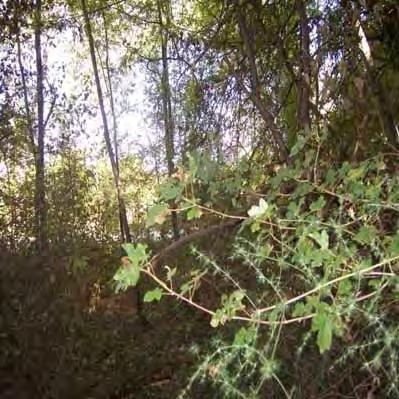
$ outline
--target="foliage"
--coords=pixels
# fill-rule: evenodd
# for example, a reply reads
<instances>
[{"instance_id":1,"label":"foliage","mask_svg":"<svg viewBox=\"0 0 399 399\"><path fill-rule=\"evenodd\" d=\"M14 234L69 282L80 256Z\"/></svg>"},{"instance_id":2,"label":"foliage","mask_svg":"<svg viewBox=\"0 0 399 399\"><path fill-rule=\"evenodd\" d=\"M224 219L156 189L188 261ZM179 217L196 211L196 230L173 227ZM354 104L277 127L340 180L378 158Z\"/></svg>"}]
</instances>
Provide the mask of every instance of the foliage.
<instances>
[{"instance_id":1,"label":"foliage","mask_svg":"<svg viewBox=\"0 0 399 399\"><path fill-rule=\"evenodd\" d=\"M47 231L54 251L67 252L72 253L80 247L96 242L114 241L119 235L119 226L117 216L117 202L113 186L112 176L105 160L101 159L96 162L94 166L87 165L84 154L80 152L67 149L59 154L58 158L48 165L46 180L49 188L47 193L48 221ZM16 175L12 185L8 187L8 193L0 213L1 223L5 230L8 224L8 234L2 236L2 244L13 251L24 250L30 251L29 240L34 240L34 232L32 228L33 208L32 187L34 174L33 170L27 170L24 176L18 176L18 168L9 172ZM135 236L140 236L144 228L145 204L151 200L152 195L151 178L146 176L139 161L132 157L121 160L121 168L122 178L125 182L124 187L126 202L130 212L132 223L135 227Z\"/></svg>"},{"instance_id":2,"label":"foliage","mask_svg":"<svg viewBox=\"0 0 399 399\"><path fill-rule=\"evenodd\" d=\"M273 356L269 353L271 343L263 351L259 346L260 339L255 339L247 349L229 345L213 353L199 368L192 381L207 376L219 384L226 397L257 397L265 380L272 376L289 398L287 390L277 376L278 370L267 362L275 363L276 348L281 344L273 331L294 323L302 323L311 318L309 328L321 353L330 350L335 342L343 342L357 324L368 326L370 317L380 319L382 314L389 314L390 302L398 298L397 266L399 257L398 203L399 183L397 174L390 170L389 160L380 155L354 165L346 163L335 169L327 168L323 162L316 159L316 152L310 147L298 154L291 165L278 168L261 189L259 202L248 209L247 216L238 216L243 221L230 256L246 266L246 272L257 285L242 281L242 275L196 251L192 253L201 261L202 267L191 271L190 278L177 285L178 275L165 279L151 266L151 260L141 264L141 272L151 277L158 284L160 291L147 292L146 299L160 299L163 291L211 315L211 325L216 328L225 325L228 321L235 320L247 323L250 328L257 328L261 325L268 325L275 340ZM193 216L186 210L199 209L201 218L219 215L234 217L212 207L212 203L207 197L207 202L198 195L207 179L202 176L193 157L189 169L179 174L179 181L175 178L161 189L160 198L172 198L181 212L190 221ZM215 309L206 308L195 300L195 292L200 288L202 278L211 274L215 282L221 278L225 292L220 297L220 306ZM367 352L366 358L374 353L355 340L347 342L342 352L344 357L358 349ZM156 205L149 211L149 219L163 223L167 205ZM255 378L250 385L250 393L240 390L242 373ZM377 323L363 339L374 340L382 331ZM396 335L396 326L386 316L386 333ZM393 379L396 374L394 357L385 370ZM391 356L390 346L382 346L379 357ZM399 387L395 384L387 390L388 394L398 393ZM238 371L229 370L232 363L241 364ZM299 339L296 345L298 350L302 345ZM252 367L251 374L243 371ZM308 339L303 345L311 345Z\"/></svg>"}]
</instances>

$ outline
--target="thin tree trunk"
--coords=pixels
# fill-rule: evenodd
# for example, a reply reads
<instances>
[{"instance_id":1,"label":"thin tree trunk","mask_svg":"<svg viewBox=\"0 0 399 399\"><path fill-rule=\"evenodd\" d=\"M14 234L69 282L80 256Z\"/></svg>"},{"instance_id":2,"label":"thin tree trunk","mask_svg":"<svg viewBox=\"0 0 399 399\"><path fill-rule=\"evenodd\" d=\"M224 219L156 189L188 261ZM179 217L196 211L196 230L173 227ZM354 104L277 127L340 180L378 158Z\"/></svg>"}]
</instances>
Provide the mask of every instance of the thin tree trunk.
<instances>
[{"instance_id":1,"label":"thin tree trunk","mask_svg":"<svg viewBox=\"0 0 399 399\"><path fill-rule=\"evenodd\" d=\"M119 210L121 216L123 229L123 236L126 242L131 242L131 237L127 217L125 204L121 192L119 172L111 141L110 133L105 109L103 96L95 52L95 49L91 26L87 11L86 0L81 0L81 4L84 18L85 28L88 41L93 70L99 105L101 115L103 124L104 137L114 179L116 188Z\"/></svg>"},{"instance_id":2,"label":"thin tree trunk","mask_svg":"<svg viewBox=\"0 0 399 399\"><path fill-rule=\"evenodd\" d=\"M112 146L108 122L105 110L103 95L99 75L92 32L86 4L86 0L81 0L81 3L84 19L85 28L88 41L94 76L98 97L100 112L102 117L105 142L110 161L115 183L117 194L120 219L122 227L121 234L125 241L126 242L131 242L131 236L127 218L126 207L121 192L119 172L119 168ZM140 293L138 287L130 287L129 290L133 302L132 305L139 315L142 316Z\"/></svg>"},{"instance_id":3,"label":"thin tree trunk","mask_svg":"<svg viewBox=\"0 0 399 399\"><path fill-rule=\"evenodd\" d=\"M276 124L274 116L270 110L270 104L262 97L261 88L257 66L256 64L255 53L253 46L253 42L250 36L245 18L243 7L238 0L235 0L236 14L241 38L243 42L243 52L247 59L248 59L251 85L250 97L261 116L267 127L270 131L278 151L278 156L281 161L286 161L289 155L288 150L283 138L283 132ZM244 84L241 85L245 88Z\"/></svg>"},{"instance_id":4,"label":"thin tree trunk","mask_svg":"<svg viewBox=\"0 0 399 399\"><path fill-rule=\"evenodd\" d=\"M296 6L299 17L300 37L299 68L298 97L298 127L303 130L308 130L311 128L310 109L310 101L311 69L310 44L310 40L309 23L306 8L306 0L296 0Z\"/></svg>"},{"instance_id":5,"label":"thin tree trunk","mask_svg":"<svg viewBox=\"0 0 399 399\"><path fill-rule=\"evenodd\" d=\"M111 113L113 122L113 141L115 153L115 160L116 168L120 181L119 151L118 144L118 138L117 121L115 109L115 105L112 86L112 82L109 61L109 47L108 30L105 15L103 11L102 15L104 24L105 42L105 67L104 80L108 82L108 88L110 104ZM125 240L124 217L119 206L119 219L121 234L121 239L123 243Z\"/></svg>"},{"instance_id":6,"label":"thin tree trunk","mask_svg":"<svg viewBox=\"0 0 399 399\"><path fill-rule=\"evenodd\" d=\"M16 27L17 31L16 37L17 47L17 56L19 69L21 77L21 81L23 93L25 113L27 123L27 127L29 142L35 161L37 157L36 152L35 136L29 104L28 93L27 85L26 84L25 71L22 60L22 52L20 38L20 34L19 27Z\"/></svg>"},{"instance_id":7,"label":"thin tree trunk","mask_svg":"<svg viewBox=\"0 0 399 399\"><path fill-rule=\"evenodd\" d=\"M46 249L48 244L47 239L47 214L45 194L45 170L44 147L45 130L44 111L44 87L43 83L44 77L42 58L41 36L42 30L42 22L41 18L42 8L42 4L41 0L36 0L35 9L35 26L34 30L35 44L36 67L37 79L36 85L37 107L37 155L35 159L36 176L35 177L35 213L36 243L38 252L42 252Z\"/></svg>"},{"instance_id":8,"label":"thin tree trunk","mask_svg":"<svg viewBox=\"0 0 399 399\"><path fill-rule=\"evenodd\" d=\"M157 2L159 18L161 40L162 70L161 88L162 92L163 115L164 119L165 139L166 153L168 173L169 177L173 175L175 168L173 159L174 157L174 127L171 102L171 92L169 78L168 51L168 33L163 21L163 14L161 0ZM177 214L174 210L171 214L173 234L175 239L179 239L179 234ZM167 1L166 22L168 25L170 21L170 5Z\"/></svg>"}]
</instances>

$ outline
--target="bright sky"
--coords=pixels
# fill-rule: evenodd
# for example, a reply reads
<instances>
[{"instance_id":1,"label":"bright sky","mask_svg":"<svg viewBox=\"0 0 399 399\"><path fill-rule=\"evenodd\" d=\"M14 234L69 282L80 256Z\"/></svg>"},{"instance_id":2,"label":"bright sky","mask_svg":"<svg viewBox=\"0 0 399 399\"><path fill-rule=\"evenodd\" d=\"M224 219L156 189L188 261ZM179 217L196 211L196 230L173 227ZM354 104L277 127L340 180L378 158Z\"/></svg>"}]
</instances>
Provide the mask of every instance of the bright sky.
<instances>
[{"instance_id":1,"label":"bright sky","mask_svg":"<svg viewBox=\"0 0 399 399\"><path fill-rule=\"evenodd\" d=\"M67 30L60 34L55 47L48 50L47 59L49 82L57 79L61 67L65 66L65 76L60 91L66 94L69 98L80 93L85 84L85 77L89 77L91 93L87 100L97 113L95 117L90 117L87 121L87 131L78 137L77 142L78 146L91 154L98 154L99 150L104 148L104 142L101 117L98 106L98 100L93 77L91 61L88 52L87 41L80 42L73 38L72 32ZM139 151L140 147L148 145L148 138L151 134L151 130L146 122L145 118L148 106L145 94L145 75L137 66L120 79L116 77L113 81L113 90L117 115L118 135L122 141L121 148L121 153L134 153ZM114 49L110 51L111 64L117 67L121 59L121 54ZM107 109L109 109L109 98L103 81L102 87ZM111 115L108 115L108 122L111 129L113 125ZM102 79L102 71L99 75Z\"/></svg>"}]
</instances>

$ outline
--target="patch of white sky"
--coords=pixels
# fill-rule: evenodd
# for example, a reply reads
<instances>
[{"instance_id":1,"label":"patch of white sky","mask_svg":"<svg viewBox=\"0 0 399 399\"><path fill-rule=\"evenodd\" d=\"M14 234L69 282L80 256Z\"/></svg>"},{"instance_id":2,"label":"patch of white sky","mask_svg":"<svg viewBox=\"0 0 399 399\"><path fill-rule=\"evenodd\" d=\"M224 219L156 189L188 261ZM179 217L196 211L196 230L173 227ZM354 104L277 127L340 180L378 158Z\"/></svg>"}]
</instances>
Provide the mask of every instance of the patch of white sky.
<instances>
[{"instance_id":1,"label":"patch of white sky","mask_svg":"<svg viewBox=\"0 0 399 399\"><path fill-rule=\"evenodd\" d=\"M86 115L85 131L77 135L75 141L77 148L85 151L90 161L104 153L105 149L102 118L99 109L98 100L94 82L93 71L86 40L82 41L75 37L71 29L67 29L57 35L54 47L47 48L46 61L48 68L48 81L57 80L57 76L64 67L64 75L61 86L56 90L65 94L67 98L72 99L83 91L88 78L90 93L87 99L89 105L95 112L93 116ZM138 66L134 66L117 73L112 80L112 85L115 102L119 148L121 154L131 154L138 153L151 142L154 142L154 133L146 118L148 111L149 101L146 95L146 80L145 73ZM102 62L97 51L98 63L104 98L108 115L108 123L112 132L113 122L111 118L107 85L103 78L101 67L105 54L100 54ZM112 45L109 52L113 71L122 70L118 67L122 61L123 53L121 48ZM55 136L60 134L59 129L55 129Z\"/></svg>"}]
</instances>

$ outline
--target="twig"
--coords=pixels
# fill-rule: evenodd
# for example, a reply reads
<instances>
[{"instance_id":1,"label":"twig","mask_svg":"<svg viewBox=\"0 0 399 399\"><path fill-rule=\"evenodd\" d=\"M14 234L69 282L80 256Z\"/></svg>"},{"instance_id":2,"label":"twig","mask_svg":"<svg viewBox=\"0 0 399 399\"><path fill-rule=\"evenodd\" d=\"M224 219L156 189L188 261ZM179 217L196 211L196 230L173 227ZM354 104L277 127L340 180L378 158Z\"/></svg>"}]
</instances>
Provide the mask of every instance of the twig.
<instances>
[{"instance_id":1,"label":"twig","mask_svg":"<svg viewBox=\"0 0 399 399\"><path fill-rule=\"evenodd\" d=\"M395 257L391 258L383 261L364 269L341 276L329 281L314 288L306 292L295 297L290 299L284 303L284 306L294 303L308 296L336 283L347 279L355 276L365 274L377 268L395 261L399 259L399 255ZM258 313L264 313L273 310L279 305L277 304L271 306L263 308L258 310Z\"/></svg>"}]
</instances>

